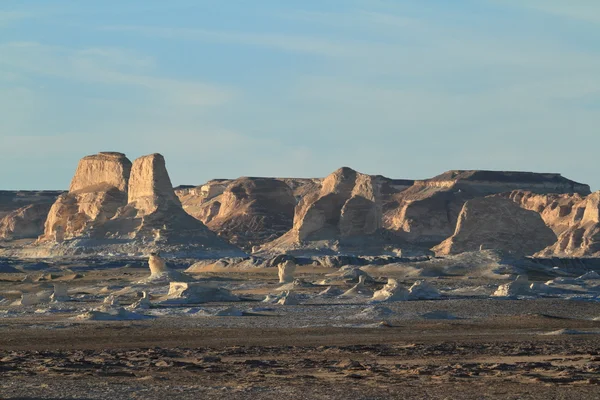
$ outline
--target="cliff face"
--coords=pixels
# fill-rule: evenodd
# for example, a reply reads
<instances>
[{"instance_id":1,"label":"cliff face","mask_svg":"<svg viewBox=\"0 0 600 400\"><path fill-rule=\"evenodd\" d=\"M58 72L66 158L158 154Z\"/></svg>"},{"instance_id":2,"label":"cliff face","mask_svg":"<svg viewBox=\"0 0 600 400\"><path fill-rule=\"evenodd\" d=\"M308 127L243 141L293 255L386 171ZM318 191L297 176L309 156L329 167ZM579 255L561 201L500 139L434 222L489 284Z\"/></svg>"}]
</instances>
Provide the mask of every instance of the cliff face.
<instances>
[{"instance_id":1,"label":"cliff face","mask_svg":"<svg viewBox=\"0 0 600 400\"><path fill-rule=\"evenodd\" d=\"M537 212L523 209L509 199L492 196L493 197L478 198L467 201L460 212L457 225L454 234L433 249L437 255L457 254L468 251L487 250L500 250L522 255L531 255L556 242L556 235L549 229Z\"/></svg>"},{"instance_id":2,"label":"cliff face","mask_svg":"<svg viewBox=\"0 0 600 400\"><path fill-rule=\"evenodd\" d=\"M87 156L80 160L77 169L70 185L69 193L74 193L82 191L91 191L99 186L108 187L113 187L122 192L126 192L132 165L125 155L121 153L111 152L102 152L98 154Z\"/></svg>"},{"instance_id":3,"label":"cliff face","mask_svg":"<svg viewBox=\"0 0 600 400\"><path fill-rule=\"evenodd\" d=\"M564 178L558 174L544 174L521 172L483 171L449 171L443 174L428 180L415 182L413 186L395 196L391 206L386 207L384 218L384 227L396 232L398 236L408 243L430 247L436 245L453 234L461 211L466 201L494 194L524 189L534 193L546 194L551 193L580 193L584 195L589 193L589 187Z\"/></svg>"},{"instance_id":4,"label":"cliff face","mask_svg":"<svg viewBox=\"0 0 600 400\"><path fill-rule=\"evenodd\" d=\"M281 237L261 247L261 252L318 251L359 251L377 247L381 249L388 244L386 235L382 233L382 211L385 200L393 190L390 186L390 180L379 176L366 175L345 167L337 170L324 179L320 189L307 193L300 201L295 209L293 227Z\"/></svg>"},{"instance_id":5,"label":"cliff face","mask_svg":"<svg viewBox=\"0 0 600 400\"><path fill-rule=\"evenodd\" d=\"M207 225L208 228L229 240L233 243L247 250L275 239L292 228L296 203L312 192L320 190L321 179L287 178L262 178L244 177L233 180L212 180L198 187L181 189L176 191L185 211Z\"/></svg>"},{"instance_id":6,"label":"cliff face","mask_svg":"<svg viewBox=\"0 0 600 400\"><path fill-rule=\"evenodd\" d=\"M114 216L119 208L127 203L127 189L129 176L131 169L131 163L123 153L100 153L85 157L80 161L71 183L69 192L61 195L51 207L46 221L43 235L39 237L39 242L57 242L88 235L89 231L96 225L101 225Z\"/></svg>"},{"instance_id":7,"label":"cliff face","mask_svg":"<svg viewBox=\"0 0 600 400\"><path fill-rule=\"evenodd\" d=\"M52 205L62 193L61 191L0 191L0 240L11 241L9 240L36 238L43 233L45 220Z\"/></svg>"},{"instance_id":8,"label":"cliff face","mask_svg":"<svg viewBox=\"0 0 600 400\"><path fill-rule=\"evenodd\" d=\"M181 209L181 204L173 189L166 167L164 157L158 153L137 158L132 166L128 189L128 204L136 209L139 217L151 214L159 210L165 210L170 208Z\"/></svg>"},{"instance_id":9,"label":"cliff face","mask_svg":"<svg viewBox=\"0 0 600 400\"><path fill-rule=\"evenodd\" d=\"M16 210L3 217L0 221L0 240L10 240L36 238L43 233L44 224L50 209L52 205L43 203L41 204L31 204Z\"/></svg>"},{"instance_id":10,"label":"cliff face","mask_svg":"<svg viewBox=\"0 0 600 400\"><path fill-rule=\"evenodd\" d=\"M571 208L567 207L571 204L566 199L562 199L563 207L558 206L553 209L558 209L558 213L559 217L555 220L548 219L550 225L558 226L557 231L560 232L556 243L539 252L537 255L544 257L554 256L563 257L600 257L600 192L595 192L579 202L574 202ZM552 209L553 204L541 213L549 210L554 213Z\"/></svg>"},{"instance_id":11,"label":"cliff face","mask_svg":"<svg viewBox=\"0 0 600 400\"><path fill-rule=\"evenodd\" d=\"M222 190L214 185L203 185L199 195L197 193L181 196L184 209L189 213L206 224L209 229L228 239L235 244L248 249L274 239L291 229L296 201L292 189L285 183L279 180L271 178L250 178L244 177L229 182Z\"/></svg>"}]
</instances>

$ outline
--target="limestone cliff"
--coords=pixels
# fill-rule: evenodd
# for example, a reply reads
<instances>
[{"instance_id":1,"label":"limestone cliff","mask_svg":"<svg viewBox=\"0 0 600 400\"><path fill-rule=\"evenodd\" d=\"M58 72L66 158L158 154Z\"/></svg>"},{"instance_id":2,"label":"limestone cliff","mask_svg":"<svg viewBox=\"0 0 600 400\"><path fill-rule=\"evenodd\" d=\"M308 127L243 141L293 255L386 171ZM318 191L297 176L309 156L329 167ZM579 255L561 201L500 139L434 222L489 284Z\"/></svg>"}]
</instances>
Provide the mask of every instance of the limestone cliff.
<instances>
[{"instance_id":1,"label":"limestone cliff","mask_svg":"<svg viewBox=\"0 0 600 400\"><path fill-rule=\"evenodd\" d=\"M383 202L382 187L390 182L384 177L366 175L345 167L337 170L323 180L320 190L310 192L303 197L295 208L293 228L280 238L264 245L261 251L267 252L312 251L337 251L345 249L349 251L377 247L381 249L387 242L386 236L382 231L382 212Z\"/></svg>"},{"instance_id":2,"label":"limestone cliff","mask_svg":"<svg viewBox=\"0 0 600 400\"><path fill-rule=\"evenodd\" d=\"M184 204L184 209L203 222L213 231L228 239L233 243L248 249L274 239L280 236L292 227L293 218L296 201L291 188L283 182L272 178L249 178L243 177L230 182L226 187L223 192L199 204L192 204L199 198L188 196Z\"/></svg>"},{"instance_id":3,"label":"limestone cliff","mask_svg":"<svg viewBox=\"0 0 600 400\"><path fill-rule=\"evenodd\" d=\"M292 227L296 203L309 193L320 190L321 179L285 178L265 178L244 177L233 180L214 179L199 187L180 189L175 192L180 198L185 211L206 224L208 228L229 240L233 243L245 249L250 250L254 247L275 239L285 233Z\"/></svg>"},{"instance_id":4,"label":"limestone cliff","mask_svg":"<svg viewBox=\"0 0 600 400\"><path fill-rule=\"evenodd\" d=\"M123 153L106 152L84 157L80 162L71 183L69 192L61 195L52 206L45 223L44 234L39 238L39 242L58 242L83 236L87 236L93 227L104 223L115 215L119 208L127 204L127 187L132 164Z\"/></svg>"},{"instance_id":5,"label":"limestone cliff","mask_svg":"<svg viewBox=\"0 0 600 400\"><path fill-rule=\"evenodd\" d=\"M393 231L403 240L409 243L430 247L436 245L453 234L461 211L465 202L472 199L519 189L541 194L554 193L578 193L584 195L589 194L589 186L569 180L557 174L547 174L520 172L483 171L450 171L428 180L418 181L411 187L394 196L394 201L389 201L384 217L384 227Z\"/></svg>"},{"instance_id":6,"label":"limestone cliff","mask_svg":"<svg viewBox=\"0 0 600 400\"><path fill-rule=\"evenodd\" d=\"M501 197L492 196L483 198L478 198L467 201L460 212L457 225L454 234L433 249L437 255L446 255L479 250L499 250L521 255L531 255L556 242L556 236L550 228L549 229L537 212L524 209L520 207L512 201Z\"/></svg>"},{"instance_id":7,"label":"limestone cliff","mask_svg":"<svg viewBox=\"0 0 600 400\"><path fill-rule=\"evenodd\" d=\"M0 240L11 240L36 238L43 233L45 221L48 215L51 205L42 203L40 204L31 204L16 210L6 215L0 219Z\"/></svg>"},{"instance_id":8,"label":"limestone cliff","mask_svg":"<svg viewBox=\"0 0 600 400\"><path fill-rule=\"evenodd\" d=\"M576 204L567 215L568 208L563 208L564 218L568 217L570 221L569 226L562 230L556 243L539 252L536 256L547 257L553 256L564 257L600 257L600 192L596 192L586 197L583 201Z\"/></svg>"}]
</instances>

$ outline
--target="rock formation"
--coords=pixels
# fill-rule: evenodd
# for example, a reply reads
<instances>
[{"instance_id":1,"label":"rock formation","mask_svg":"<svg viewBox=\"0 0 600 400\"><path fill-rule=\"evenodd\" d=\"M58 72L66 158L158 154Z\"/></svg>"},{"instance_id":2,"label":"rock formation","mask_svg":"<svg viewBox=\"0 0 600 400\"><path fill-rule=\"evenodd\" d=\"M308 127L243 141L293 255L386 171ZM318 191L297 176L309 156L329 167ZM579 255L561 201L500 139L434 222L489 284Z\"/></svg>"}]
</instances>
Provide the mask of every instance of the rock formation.
<instances>
[{"instance_id":1,"label":"rock formation","mask_svg":"<svg viewBox=\"0 0 600 400\"><path fill-rule=\"evenodd\" d=\"M39 244L56 245L50 250L55 254L73 254L107 252L114 254L141 254L149 250L163 250L170 253L209 256L215 252L226 255L243 256L243 252L218 237L197 220L184 211L178 198L175 194L163 158L159 153L137 158L133 164L121 153L102 153L81 159L68 193L61 195L53 205L46 221L44 233L38 240Z\"/></svg>"},{"instance_id":2,"label":"rock formation","mask_svg":"<svg viewBox=\"0 0 600 400\"><path fill-rule=\"evenodd\" d=\"M31 204L18 209L9 213L0 219L0 240L11 240L31 238L36 238L44 233L44 225L52 204L38 203L40 204Z\"/></svg>"},{"instance_id":3,"label":"rock formation","mask_svg":"<svg viewBox=\"0 0 600 400\"><path fill-rule=\"evenodd\" d=\"M40 237L39 242L59 242L88 235L95 226L103 224L114 216L119 208L127 204L127 186L132 163L122 153L100 153L85 157L80 161L68 193L60 195L51 208L45 223L44 234Z\"/></svg>"},{"instance_id":4,"label":"rock formation","mask_svg":"<svg viewBox=\"0 0 600 400\"><path fill-rule=\"evenodd\" d=\"M278 265L278 271L279 283L290 283L294 281L294 273L296 269L296 264L292 261L288 260Z\"/></svg>"},{"instance_id":5,"label":"rock formation","mask_svg":"<svg viewBox=\"0 0 600 400\"><path fill-rule=\"evenodd\" d=\"M33 191L19 190L15 191L5 190L0 190L0 219L12 212L30 205L39 205L43 204L52 205L58 196L64 192L62 191Z\"/></svg>"},{"instance_id":6,"label":"rock formation","mask_svg":"<svg viewBox=\"0 0 600 400\"><path fill-rule=\"evenodd\" d=\"M148 261L151 274L152 275L158 275L168 271L168 269L165 262L160 256L158 253L151 253Z\"/></svg>"},{"instance_id":7,"label":"rock formation","mask_svg":"<svg viewBox=\"0 0 600 400\"><path fill-rule=\"evenodd\" d=\"M539 214L548 227L552 229L558 238L555 242L535 255L542 257L600 257L600 192L596 192L584 197L578 194L554 194L542 195L524 191L513 191L505 196L527 210L533 210Z\"/></svg>"},{"instance_id":8,"label":"rock formation","mask_svg":"<svg viewBox=\"0 0 600 400\"><path fill-rule=\"evenodd\" d=\"M371 301L375 302L398 301L403 301L408 300L409 294L408 290L401 285L399 283L396 279L389 278L386 285L381 289L375 292L372 297Z\"/></svg>"},{"instance_id":9,"label":"rock formation","mask_svg":"<svg viewBox=\"0 0 600 400\"><path fill-rule=\"evenodd\" d=\"M238 297L234 295L228 290L223 288L210 286L205 284L198 283L176 282L171 282L167 296L167 300L162 303L169 304L196 304L210 302L232 302L239 301Z\"/></svg>"},{"instance_id":10,"label":"rock formation","mask_svg":"<svg viewBox=\"0 0 600 400\"><path fill-rule=\"evenodd\" d=\"M556 243L541 251L537 255L542 256L583 257L600 257L600 192L596 192L586 197L586 199L577 205L576 210L572 213L572 220L570 226L561 232Z\"/></svg>"},{"instance_id":11,"label":"rock formation","mask_svg":"<svg viewBox=\"0 0 600 400\"><path fill-rule=\"evenodd\" d=\"M436 245L453 234L465 201L490 195L518 190L525 190L535 193L545 194L550 193L575 193L587 196L590 187L567 179L558 174L548 174L521 172L483 171L449 171L443 174L428 180L418 181L410 188L397 194L393 202L389 201L384 218L384 226L393 231L404 241L417 245L431 247Z\"/></svg>"},{"instance_id":12,"label":"rock formation","mask_svg":"<svg viewBox=\"0 0 600 400\"><path fill-rule=\"evenodd\" d=\"M504 297L525 296L531 294L530 283L526 276L522 276L520 275L513 281L499 286L492 296L497 297Z\"/></svg>"},{"instance_id":13,"label":"rock formation","mask_svg":"<svg viewBox=\"0 0 600 400\"><path fill-rule=\"evenodd\" d=\"M458 222L454 234L439 245L433 248L437 255L446 255L479 250L500 250L522 255L531 255L556 242L556 237L552 230L546 226L538 213L521 208L510 200L499 197L486 197L473 199L466 202L458 218Z\"/></svg>"},{"instance_id":14,"label":"rock formation","mask_svg":"<svg viewBox=\"0 0 600 400\"><path fill-rule=\"evenodd\" d=\"M381 249L386 241L385 235L381 235L383 198L382 187L390 188L388 179L382 177L366 175L345 167L337 170L323 180L320 190L308 193L296 206L293 227L286 234L272 242L266 244L260 251L268 252L313 251L319 252L320 248L337 251L341 249L350 250L354 248L364 250L372 246Z\"/></svg>"},{"instance_id":15,"label":"rock formation","mask_svg":"<svg viewBox=\"0 0 600 400\"><path fill-rule=\"evenodd\" d=\"M180 197L183 207L188 213L206 224L208 228L229 240L233 243L250 250L253 246L262 244L280 236L292 227L296 201L293 191L285 182L272 178L248 178L244 177L231 181L212 181L200 187L200 190L194 189L184 194L180 191Z\"/></svg>"}]
</instances>

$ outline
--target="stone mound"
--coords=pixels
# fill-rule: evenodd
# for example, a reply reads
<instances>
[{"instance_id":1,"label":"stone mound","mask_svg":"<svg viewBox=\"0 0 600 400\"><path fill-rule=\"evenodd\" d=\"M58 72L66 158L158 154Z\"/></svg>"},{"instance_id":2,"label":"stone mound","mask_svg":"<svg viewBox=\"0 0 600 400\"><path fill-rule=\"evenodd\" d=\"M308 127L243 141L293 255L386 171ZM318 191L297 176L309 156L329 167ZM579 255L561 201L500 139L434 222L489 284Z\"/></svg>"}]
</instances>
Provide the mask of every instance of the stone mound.
<instances>
[{"instance_id":1,"label":"stone mound","mask_svg":"<svg viewBox=\"0 0 600 400\"><path fill-rule=\"evenodd\" d=\"M371 301L376 302L382 302L403 301L408 300L409 296L409 292L395 279L389 278L387 284L381 289L375 292L372 297Z\"/></svg>"},{"instance_id":2,"label":"stone mound","mask_svg":"<svg viewBox=\"0 0 600 400\"><path fill-rule=\"evenodd\" d=\"M232 294L229 290L200 283L174 282L170 283L169 291L163 304L197 304L211 302L233 302L240 301L238 297Z\"/></svg>"}]
</instances>

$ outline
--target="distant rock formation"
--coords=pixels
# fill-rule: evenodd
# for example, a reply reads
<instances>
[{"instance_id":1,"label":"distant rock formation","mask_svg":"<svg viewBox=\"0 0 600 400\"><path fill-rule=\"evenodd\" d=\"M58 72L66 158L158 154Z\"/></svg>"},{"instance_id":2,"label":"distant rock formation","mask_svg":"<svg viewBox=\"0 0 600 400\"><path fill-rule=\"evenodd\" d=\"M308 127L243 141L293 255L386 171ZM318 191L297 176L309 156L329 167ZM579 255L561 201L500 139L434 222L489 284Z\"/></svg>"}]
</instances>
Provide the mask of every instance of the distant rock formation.
<instances>
[{"instance_id":1,"label":"distant rock formation","mask_svg":"<svg viewBox=\"0 0 600 400\"><path fill-rule=\"evenodd\" d=\"M577 193L545 194L539 194L521 190L518 190L503 194L501 196L509 198L525 209L534 211L540 214L546 225L552 229L557 236L559 236L575 224L581 221L585 212L587 203L586 196Z\"/></svg>"},{"instance_id":2,"label":"distant rock formation","mask_svg":"<svg viewBox=\"0 0 600 400\"><path fill-rule=\"evenodd\" d=\"M381 234L384 197L382 189L390 190L389 180L383 177L366 175L345 167L337 170L323 180L320 190L310 192L303 197L296 207L293 226L286 234L260 248L263 252L318 251L322 248L331 251L358 249L365 250L370 247L378 247L380 251L386 240L386 236Z\"/></svg>"},{"instance_id":3,"label":"distant rock formation","mask_svg":"<svg viewBox=\"0 0 600 400\"><path fill-rule=\"evenodd\" d=\"M467 201L462 208L454 234L433 249L437 255L446 255L481 250L500 250L522 255L532 255L552 244L556 241L556 236L551 229L547 227L538 213L521 208L511 200L492 196L493 197L478 198Z\"/></svg>"},{"instance_id":4,"label":"distant rock formation","mask_svg":"<svg viewBox=\"0 0 600 400\"><path fill-rule=\"evenodd\" d=\"M536 254L540 257L600 257L600 208L599 204L600 198L600 192L596 192L586 196L578 194L549 194L545 195L533 193L526 191L514 191L503 195L516 203L523 208L539 213L547 226L551 228L558 237L556 242Z\"/></svg>"},{"instance_id":5,"label":"distant rock formation","mask_svg":"<svg viewBox=\"0 0 600 400\"><path fill-rule=\"evenodd\" d=\"M254 178L242 177L224 184L224 181L213 181L202 186L198 190L180 194L184 210L207 225L209 229L228 239L233 243L249 250L254 246L262 244L280 236L292 227L296 200L292 189L283 181L272 178Z\"/></svg>"},{"instance_id":6,"label":"distant rock formation","mask_svg":"<svg viewBox=\"0 0 600 400\"><path fill-rule=\"evenodd\" d=\"M0 190L0 219L12 212L32 204L47 204L52 205L58 196L63 193L63 191L41 190L43 191L23 190Z\"/></svg>"},{"instance_id":7,"label":"distant rock formation","mask_svg":"<svg viewBox=\"0 0 600 400\"><path fill-rule=\"evenodd\" d=\"M52 254L76 254L94 252L107 252L113 254L141 255L149 250L160 250L168 254L194 254L200 257L213 255L242 256L243 252L218 237L197 220L184 211L172 187L163 156L156 154L140 157L133 164L121 153L101 153L81 159L68 193L61 195L52 207L46 221L44 234L38 240L38 245L47 244L56 246L48 249Z\"/></svg>"},{"instance_id":8,"label":"distant rock formation","mask_svg":"<svg viewBox=\"0 0 600 400\"><path fill-rule=\"evenodd\" d=\"M36 238L44 232L44 224L52 204L42 204L31 204L11 212L0 219L0 240L13 240L31 238Z\"/></svg>"},{"instance_id":9,"label":"distant rock formation","mask_svg":"<svg viewBox=\"0 0 600 400\"><path fill-rule=\"evenodd\" d=\"M571 210L571 224L561 232L556 243L541 251L536 255L543 257L553 256L566 257L600 257L600 192L595 192L579 203Z\"/></svg>"},{"instance_id":10,"label":"distant rock formation","mask_svg":"<svg viewBox=\"0 0 600 400\"><path fill-rule=\"evenodd\" d=\"M104 152L96 155L87 156L81 159L71 183L69 192L61 195L52 206L45 224L44 234L39 238L39 242L59 242L87 235L94 226L103 224L114 216L119 208L127 204L127 187L132 164L123 153Z\"/></svg>"},{"instance_id":11,"label":"distant rock formation","mask_svg":"<svg viewBox=\"0 0 600 400\"><path fill-rule=\"evenodd\" d=\"M518 190L525 190L535 193L545 194L552 193L577 193L585 196L590 193L589 186L578 183L565 178L558 174L492 171L450 171L428 180L418 181L411 187L395 195L394 201L389 203L384 218L384 227L393 231L406 242L427 247L435 246L453 234L465 201L490 195Z\"/></svg>"},{"instance_id":12,"label":"distant rock formation","mask_svg":"<svg viewBox=\"0 0 600 400\"><path fill-rule=\"evenodd\" d=\"M22 239L34 239L43 233L45 220L52 205L56 199L62 192L60 191L0 191L0 240L7 241Z\"/></svg>"}]
</instances>

